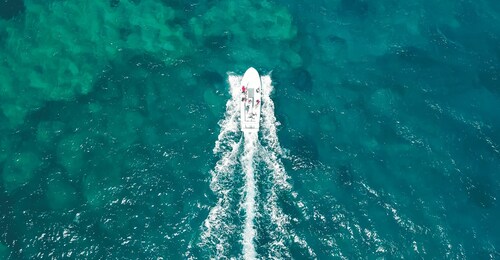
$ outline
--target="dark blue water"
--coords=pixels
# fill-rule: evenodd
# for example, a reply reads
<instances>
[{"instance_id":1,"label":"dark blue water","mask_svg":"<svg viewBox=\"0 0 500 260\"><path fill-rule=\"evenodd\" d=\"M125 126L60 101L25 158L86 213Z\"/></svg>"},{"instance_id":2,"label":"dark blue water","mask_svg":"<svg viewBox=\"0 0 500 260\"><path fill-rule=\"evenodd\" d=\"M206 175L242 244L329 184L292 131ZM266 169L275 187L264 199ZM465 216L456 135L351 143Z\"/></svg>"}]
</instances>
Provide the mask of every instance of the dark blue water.
<instances>
[{"instance_id":1,"label":"dark blue water","mask_svg":"<svg viewBox=\"0 0 500 260\"><path fill-rule=\"evenodd\" d=\"M65 1L8 0L0 2L0 227L0 259L54 258L129 259L234 257L279 258L416 258L500 259L499 216L500 168L500 2L491 0L467 1L326 1L317 0L308 2L231 0L196 2L147 0ZM252 65L264 76L268 92L259 140L250 148L242 135L223 120L234 114L230 85ZM249 208L256 212L251 228L245 229ZM245 204L249 192L255 192L255 203ZM248 186L251 171L256 187ZM226 155L230 163L220 166Z\"/></svg>"}]
</instances>

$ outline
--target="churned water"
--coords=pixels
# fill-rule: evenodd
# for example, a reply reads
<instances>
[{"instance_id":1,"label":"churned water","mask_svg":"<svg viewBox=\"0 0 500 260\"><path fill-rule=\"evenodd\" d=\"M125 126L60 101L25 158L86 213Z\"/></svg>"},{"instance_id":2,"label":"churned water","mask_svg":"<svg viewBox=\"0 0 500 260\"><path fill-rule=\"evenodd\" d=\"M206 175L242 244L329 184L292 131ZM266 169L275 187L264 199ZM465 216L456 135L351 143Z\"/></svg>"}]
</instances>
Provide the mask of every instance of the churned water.
<instances>
[{"instance_id":1,"label":"churned water","mask_svg":"<svg viewBox=\"0 0 500 260\"><path fill-rule=\"evenodd\" d=\"M66 1L6 0L0 2L0 239L0 259L185 259L227 258L262 259L399 258L500 259L500 209L500 2L492 0L462 1L407 1L319 0L300 2L273 0L165 1L155 0ZM239 132L238 86L242 74L251 65L260 72L263 86L261 128L257 136Z\"/></svg>"}]
</instances>

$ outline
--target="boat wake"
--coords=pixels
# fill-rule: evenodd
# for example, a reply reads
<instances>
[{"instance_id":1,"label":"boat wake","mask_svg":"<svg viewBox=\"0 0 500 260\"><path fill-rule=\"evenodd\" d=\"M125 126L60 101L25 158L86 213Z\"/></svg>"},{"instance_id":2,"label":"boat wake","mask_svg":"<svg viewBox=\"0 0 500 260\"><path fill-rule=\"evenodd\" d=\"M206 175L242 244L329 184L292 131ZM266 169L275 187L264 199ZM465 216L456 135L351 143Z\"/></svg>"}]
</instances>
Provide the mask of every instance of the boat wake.
<instances>
[{"instance_id":1,"label":"boat wake","mask_svg":"<svg viewBox=\"0 0 500 260\"><path fill-rule=\"evenodd\" d=\"M258 139L257 132L244 132L244 138L245 142L243 155L241 161L245 177L244 196L243 208L245 211L245 220L243 234L243 254L245 259L256 259L256 253L254 243L256 232L254 225L255 211L256 211L255 200L257 191L256 187L254 169L254 157Z\"/></svg>"},{"instance_id":2,"label":"boat wake","mask_svg":"<svg viewBox=\"0 0 500 260\"><path fill-rule=\"evenodd\" d=\"M298 199L289 182L289 178L281 161L282 158L286 158L286 154L279 144L276 127L278 123L274 114L274 104L270 97L273 89L270 75L262 76L261 141L257 132L241 132L239 123L240 117L239 105L241 76L229 75L228 81L230 85L231 98L227 101L225 117L219 123L221 128L213 152L219 159L212 171L210 187L218 199L211 209L201 228L201 235L197 244L204 255L208 254L210 258L242 258L246 259L267 258L291 258L291 246L297 246L303 251L302 255L312 257L316 256L305 240L292 230L289 216L285 214L280 203L283 197L290 198L292 204L307 218L305 206Z\"/></svg>"}]
</instances>

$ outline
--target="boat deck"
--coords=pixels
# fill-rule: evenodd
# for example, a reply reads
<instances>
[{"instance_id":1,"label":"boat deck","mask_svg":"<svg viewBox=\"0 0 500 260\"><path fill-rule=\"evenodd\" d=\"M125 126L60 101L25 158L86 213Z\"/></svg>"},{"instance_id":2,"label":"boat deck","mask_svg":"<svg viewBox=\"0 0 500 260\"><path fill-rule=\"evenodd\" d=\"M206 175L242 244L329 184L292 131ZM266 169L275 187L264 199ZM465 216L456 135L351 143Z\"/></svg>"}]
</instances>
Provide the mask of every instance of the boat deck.
<instances>
[{"instance_id":1,"label":"boat deck","mask_svg":"<svg viewBox=\"0 0 500 260\"><path fill-rule=\"evenodd\" d=\"M258 73L254 68L249 68L245 73L241 82L241 129L245 132L249 131L257 132L259 128L261 100L261 84L260 77Z\"/></svg>"}]
</instances>

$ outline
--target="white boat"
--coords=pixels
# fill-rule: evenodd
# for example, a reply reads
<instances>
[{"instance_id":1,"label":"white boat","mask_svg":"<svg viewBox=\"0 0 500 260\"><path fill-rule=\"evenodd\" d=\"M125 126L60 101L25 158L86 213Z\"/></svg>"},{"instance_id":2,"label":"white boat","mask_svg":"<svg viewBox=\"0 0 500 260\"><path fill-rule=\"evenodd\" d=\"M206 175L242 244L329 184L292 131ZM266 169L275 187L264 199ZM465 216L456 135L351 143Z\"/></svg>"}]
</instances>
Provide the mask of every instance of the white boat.
<instances>
[{"instance_id":1,"label":"white boat","mask_svg":"<svg viewBox=\"0 0 500 260\"><path fill-rule=\"evenodd\" d=\"M260 115L261 111L261 82L259 74L255 68L250 67L245 73L241 81L240 87L241 91L241 128L243 132L258 132L259 128Z\"/></svg>"}]
</instances>

